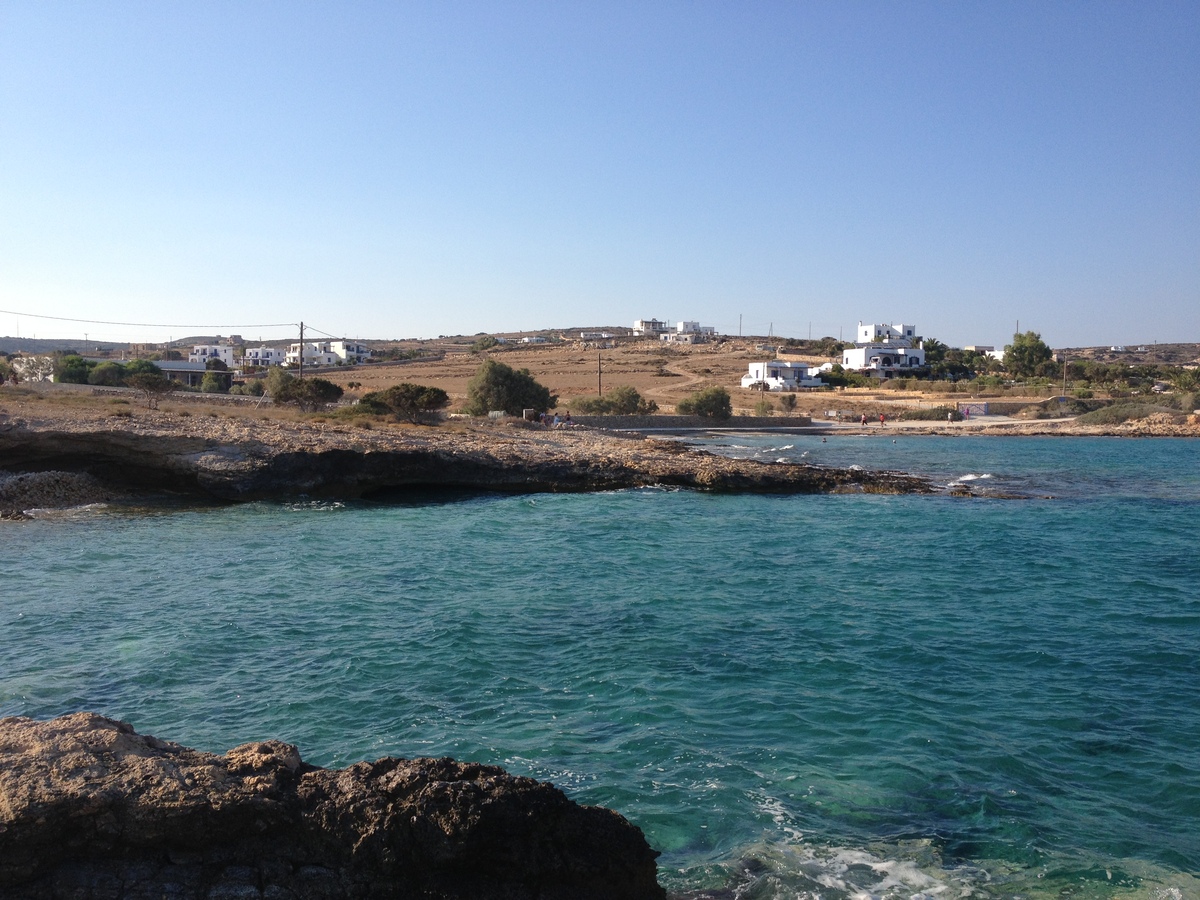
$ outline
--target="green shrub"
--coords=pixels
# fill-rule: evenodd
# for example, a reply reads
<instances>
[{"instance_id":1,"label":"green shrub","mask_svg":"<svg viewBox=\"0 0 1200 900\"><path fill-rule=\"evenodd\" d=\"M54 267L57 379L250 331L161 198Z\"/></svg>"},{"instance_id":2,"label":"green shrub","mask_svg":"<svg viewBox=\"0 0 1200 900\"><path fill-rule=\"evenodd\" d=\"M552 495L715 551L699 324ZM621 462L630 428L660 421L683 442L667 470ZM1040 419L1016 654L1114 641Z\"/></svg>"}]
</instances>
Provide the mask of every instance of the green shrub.
<instances>
[{"instance_id":1,"label":"green shrub","mask_svg":"<svg viewBox=\"0 0 1200 900\"><path fill-rule=\"evenodd\" d=\"M125 368L119 362L107 361L97 365L87 374L87 383L98 386L116 387L125 385Z\"/></svg>"},{"instance_id":2,"label":"green shrub","mask_svg":"<svg viewBox=\"0 0 1200 900\"><path fill-rule=\"evenodd\" d=\"M88 361L77 355L67 355L58 359L53 374L54 381L60 383L69 383L84 384L88 383L89 371L97 365Z\"/></svg>"},{"instance_id":3,"label":"green shrub","mask_svg":"<svg viewBox=\"0 0 1200 900\"><path fill-rule=\"evenodd\" d=\"M779 398L779 402L780 406L785 413L790 413L795 410L797 403L796 396L791 393L783 393Z\"/></svg>"},{"instance_id":4,"label":"green shrub","mask_svg":"<svg viewBox=\"0 0 1200 900\"><path fill-rule=\"evenodd\" d=\"M489 335L485 335L476 340L470 347L471 351L477 353L487 350L498 345L499 341L494 337Z\"/></svg>"},{"instance_id":5,"label":"green shrub","mask_svg":"<svg viewBox=\"0 0 1200 900\"><path fill-rule=\"evenodd\" d=\"M755 405L754 410L756 416L763 417L768 417L774 414L774 406L768 398L764 396L759 399Z\"/></svg>"},{"instance_id":6,"label":"green shrub","mask_svg":"<svg viewBox=\"0 0 1200 900\"><path fill-rule=\"evenodd\" d=\"M309 378L305 379L289 378L272 395L273 402L277 404L291 404L299 406L303 410L311 412L339 399L345 393L341 387L325 379L319 378Z\"/></svg>"},{"instance_id":7,"label":"green shrub","mask_svg":"<svg viewBox=\"0 0 1200 900\"><path fill-rule=\"evenodd\" d=\"M963 421L963 415L958 409L944 406L929 408L918 408L906 409L894 417L899 420L912 421Z\"/></svg>"},{"instance_id":8,"label":"green shrub","mask_svg":"<svg viewBox=\"0 0 1200 900\"><path fill-rule=\"evenodd\" d=\"M468 396L464 411L471 416L486 416L490 411L501 410L512 416L521 416L524 409L533 409L539 412L546 412L557 403L557 397L533 378L527 369L516 370L509 366L488 358L481 365L468 385Z\"/></svg>"},{"instance_id":9,"label":"green shrub","mask_svg":"<svg viewBox=\"0 0 1200 900\"><path fill-rule=\"evenodd\" d=\"M442 388L406 383L402 383L380 391L367 393L358 403L359 407L376 414L393 414L398 418L416 423L430 420L436 412L449 405L449 396Z\"/></svg>"},{"instance_id":10,"label":"green shrub","mask_svg":"<svg viewBox=\"0 0 1200 900\"><path fill-rule=\"evenodd\" d=\"M157 408L159 399L175 389L175 384L160 373L141 372L128 376L127 384L139 392L146 399L147 408Z\"/></svg>"},{"instance_id":11,"label":"green shrub","mask_svg":"<svg viewBox=\"0 0 1200 900\"><path fill-rule=\"evenodd\" d=\"M239 384L233 385L230 389L230 393L247 396L262 396L265 392L265 384L263 379L252 379Z\"/></svg>"},{"instance_id":12,"label":"green shrub","mask_svg":"<svg viewBox=\"0 0 1200 900\"><path fill-rule=\"evenodd\" d=\"M206 371L201 381L200 390L204 393L227 393L229 389L229 378L227 374L216 370Z\"/></svg>"},{"instance_id":13,"label":"green shrub","mask_svg":"<svg viewBox=\"0 0 1200 900\"><path fill-rule=\"evenodd\" d=\"M732 414L732 407L729 393L723 388L714 386L699 391L680 401L676 406L677 412L682 415L695 415L720 421L728 420Z\"/></svg>"},{"instance_id":14,"label":"green shrub","mask_svg":"<svg viewBox=\"0 0 1200 900\"><path fill-rule=\"evenodd\" d=\"M162 375L162 369L147 359L136 359L124 364L125 375L127 380L131 376L139 374L147 374Z\"/></svg>"},{"instance_id":15,"label":"green shrub","mask_svg":"<svg viewBox=\"0 0 1200 900\"><path fill-rule=\"evenodd\" d=\"M595 415L648 415L657 411L658 405L653 401L644 399L636 389L631 386L619 386L611 390L605 397L585 398L575 401L576 409L584 414Z\"/></svg>"},{"instance_id":16,"label":"green shrub","mask_svg":"<svg viewBox=\"0 0 1200 900\"><path fill-rule=\"evenodd\" d=\"M1156 404L1142 402L1126 402L1115 404L1080 415L1076 420L1079 424L1098 425L1107 425L1120 424L1127 421L1144 418L1155 414L1164 413L1169 414L1176 418L1181 419L1178 410L1168 407Z\"/></svg>"}]
</instances>

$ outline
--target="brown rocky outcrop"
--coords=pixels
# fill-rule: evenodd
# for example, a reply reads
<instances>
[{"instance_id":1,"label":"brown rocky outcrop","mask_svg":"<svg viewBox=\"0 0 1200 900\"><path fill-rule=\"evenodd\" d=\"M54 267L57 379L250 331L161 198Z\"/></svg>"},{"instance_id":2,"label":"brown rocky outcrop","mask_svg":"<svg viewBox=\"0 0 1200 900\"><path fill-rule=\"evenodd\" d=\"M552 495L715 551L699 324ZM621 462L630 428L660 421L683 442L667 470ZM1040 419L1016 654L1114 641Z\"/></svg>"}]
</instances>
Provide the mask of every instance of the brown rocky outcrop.
<instances>
[{"instance_id":1,"label":"brown rocky outcrop","mask_svg":"<svg viewBox=\"0 0 1200 900\"><path fill-rule=\"evenodd\" d=\"M677 443L589 430L555 431L522 427L395 429L364 429L146 413L136 417L33 420L0 416L0 468L11 472L56 471L86 473L108 486L133 490L168 490L221 501L282 498L300 496L350 499L428 488L521 492L582 491L648 486L684 487L714 491L782 493L869 492L880 493L924 493L932 490L926 480L905 474L738 460L686 449ZM19 497L8 500L8 509L21 510Z\"/></svg>"},{"instance_id":2,"label":"brown rocky outcrop","mask_svg":"<svg viewBox=\"0 0 1200 900\"><path fill-rule=\"evenodd\" d=\"M100 900L104 898L397 898L497 900L639 900L666 896L656 882L655 857L640 831L612 810L576 805L551 785L507 774L499 768L444 759L382 759L332 771L304 764L295 747L274 740L239 746L222 757L135 733L130 725L86 712L43 722L22 718L0 719L0 895L11 900Z\"/></svg>"}]
</instances>

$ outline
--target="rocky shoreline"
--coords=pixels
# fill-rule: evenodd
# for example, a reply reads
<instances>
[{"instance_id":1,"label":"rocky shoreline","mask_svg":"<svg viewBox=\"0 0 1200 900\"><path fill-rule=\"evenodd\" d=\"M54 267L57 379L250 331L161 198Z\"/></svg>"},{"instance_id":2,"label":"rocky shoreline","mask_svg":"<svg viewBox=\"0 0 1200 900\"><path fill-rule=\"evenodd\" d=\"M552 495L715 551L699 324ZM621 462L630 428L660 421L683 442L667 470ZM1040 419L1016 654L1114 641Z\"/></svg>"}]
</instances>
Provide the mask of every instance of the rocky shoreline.
<instances>
[{"instance_id":1,"label":"rocky shoreline","mask_svg":"<svg viewBox=\"0 0 1200 900\"><path fill-rule=\"evenodd\" d=\"M332 771L304 763L295 747L275 740L244 744L221 756L136 733L130 725L87 712L42 722L16 717L0 719L0 896L14 900L130 898L348 900L383 896L461 900L663 900L653 852L640 830L612 810L577 805L550 784L508 774L500 768L441 759L382 759Z\"/></svg>"},{"instance_id":2,"label":"rocky shoreline","mask_svg":"<svg viewBox=\"0 0 1200 900\"><path fill-rule=\"evenodd\" d=\"M137 414L0 415L0 502L0 511L12 517L30 508L88 503L158 492L209 501L230 502L299 497L339 499L387 498L428 489L511 492L576 492L652 486L727 492L782 493L931 493L934 489L927 480L906 474L736 460L686 448L675 442L585 428L549 430L517 421L484 426L453 424L431 427L376 425L371 427L229 416L190 416L146 410Z\"/></svg>"}]
</instances>

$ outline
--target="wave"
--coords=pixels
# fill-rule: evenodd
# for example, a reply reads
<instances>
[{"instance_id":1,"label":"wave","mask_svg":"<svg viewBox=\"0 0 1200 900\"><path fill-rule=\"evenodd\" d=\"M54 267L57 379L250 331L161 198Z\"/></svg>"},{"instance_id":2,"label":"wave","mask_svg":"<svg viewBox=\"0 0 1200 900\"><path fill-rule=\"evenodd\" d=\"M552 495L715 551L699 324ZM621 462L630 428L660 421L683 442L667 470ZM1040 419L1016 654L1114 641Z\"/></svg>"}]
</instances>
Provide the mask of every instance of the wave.
<instances>
[{"instance_id":1,"label":"wave","mask_svg":"<svg viewBox=\"0 0 1200 900\"><path fill-rule=\"evenodd\" d=\"M746 847L736 862L720 866L704 865L682 873L693 878L705 874L711 886L670 894L678 900L882 900L941 900L970 897L982 900L1017 897L1044 900L1066 896L1104 900L1180 900L1197 895L1200 879L1139 860L1107 860L1050 857L1035 865L1021 866L1005 860L989 860L978 863L945 860L935 840L914 839L863 847L825 846L797 840L779 843L763 842Z\"/></svg>"}]
</instances>

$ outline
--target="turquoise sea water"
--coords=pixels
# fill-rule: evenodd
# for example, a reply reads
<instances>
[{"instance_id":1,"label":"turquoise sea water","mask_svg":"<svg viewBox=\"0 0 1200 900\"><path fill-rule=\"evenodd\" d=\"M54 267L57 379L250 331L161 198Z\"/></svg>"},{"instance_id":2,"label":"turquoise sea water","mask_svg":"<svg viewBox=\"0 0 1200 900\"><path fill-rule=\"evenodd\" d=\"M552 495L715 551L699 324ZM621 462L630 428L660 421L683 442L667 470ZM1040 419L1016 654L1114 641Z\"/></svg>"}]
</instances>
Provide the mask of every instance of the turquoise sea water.
<instances>
[{"instance_id":1,"label":"turquoise sea water","mask_svg":"<svg viewBox=\"0 0 1200 900\"><path fill-rule=\"evenodd\" d=\"M1013 500L865 496L759 497L648 490L582 495L419 497L396 505L296 503L166 512L89 510L0 527L0 714L46 717L84 708L131 721L139 730L218 752L248 740L275 736L298 745L307 761L334 766L383 755L456 755L554 782L578 801L614 807L640 826L660 851L660 880L673 892L735 891L738 897L1200 897L1200 442L1173 439L799 437L729 435L709 445L735 455L902 469L1032 498Z\"/></svg>"}]
</instances>

